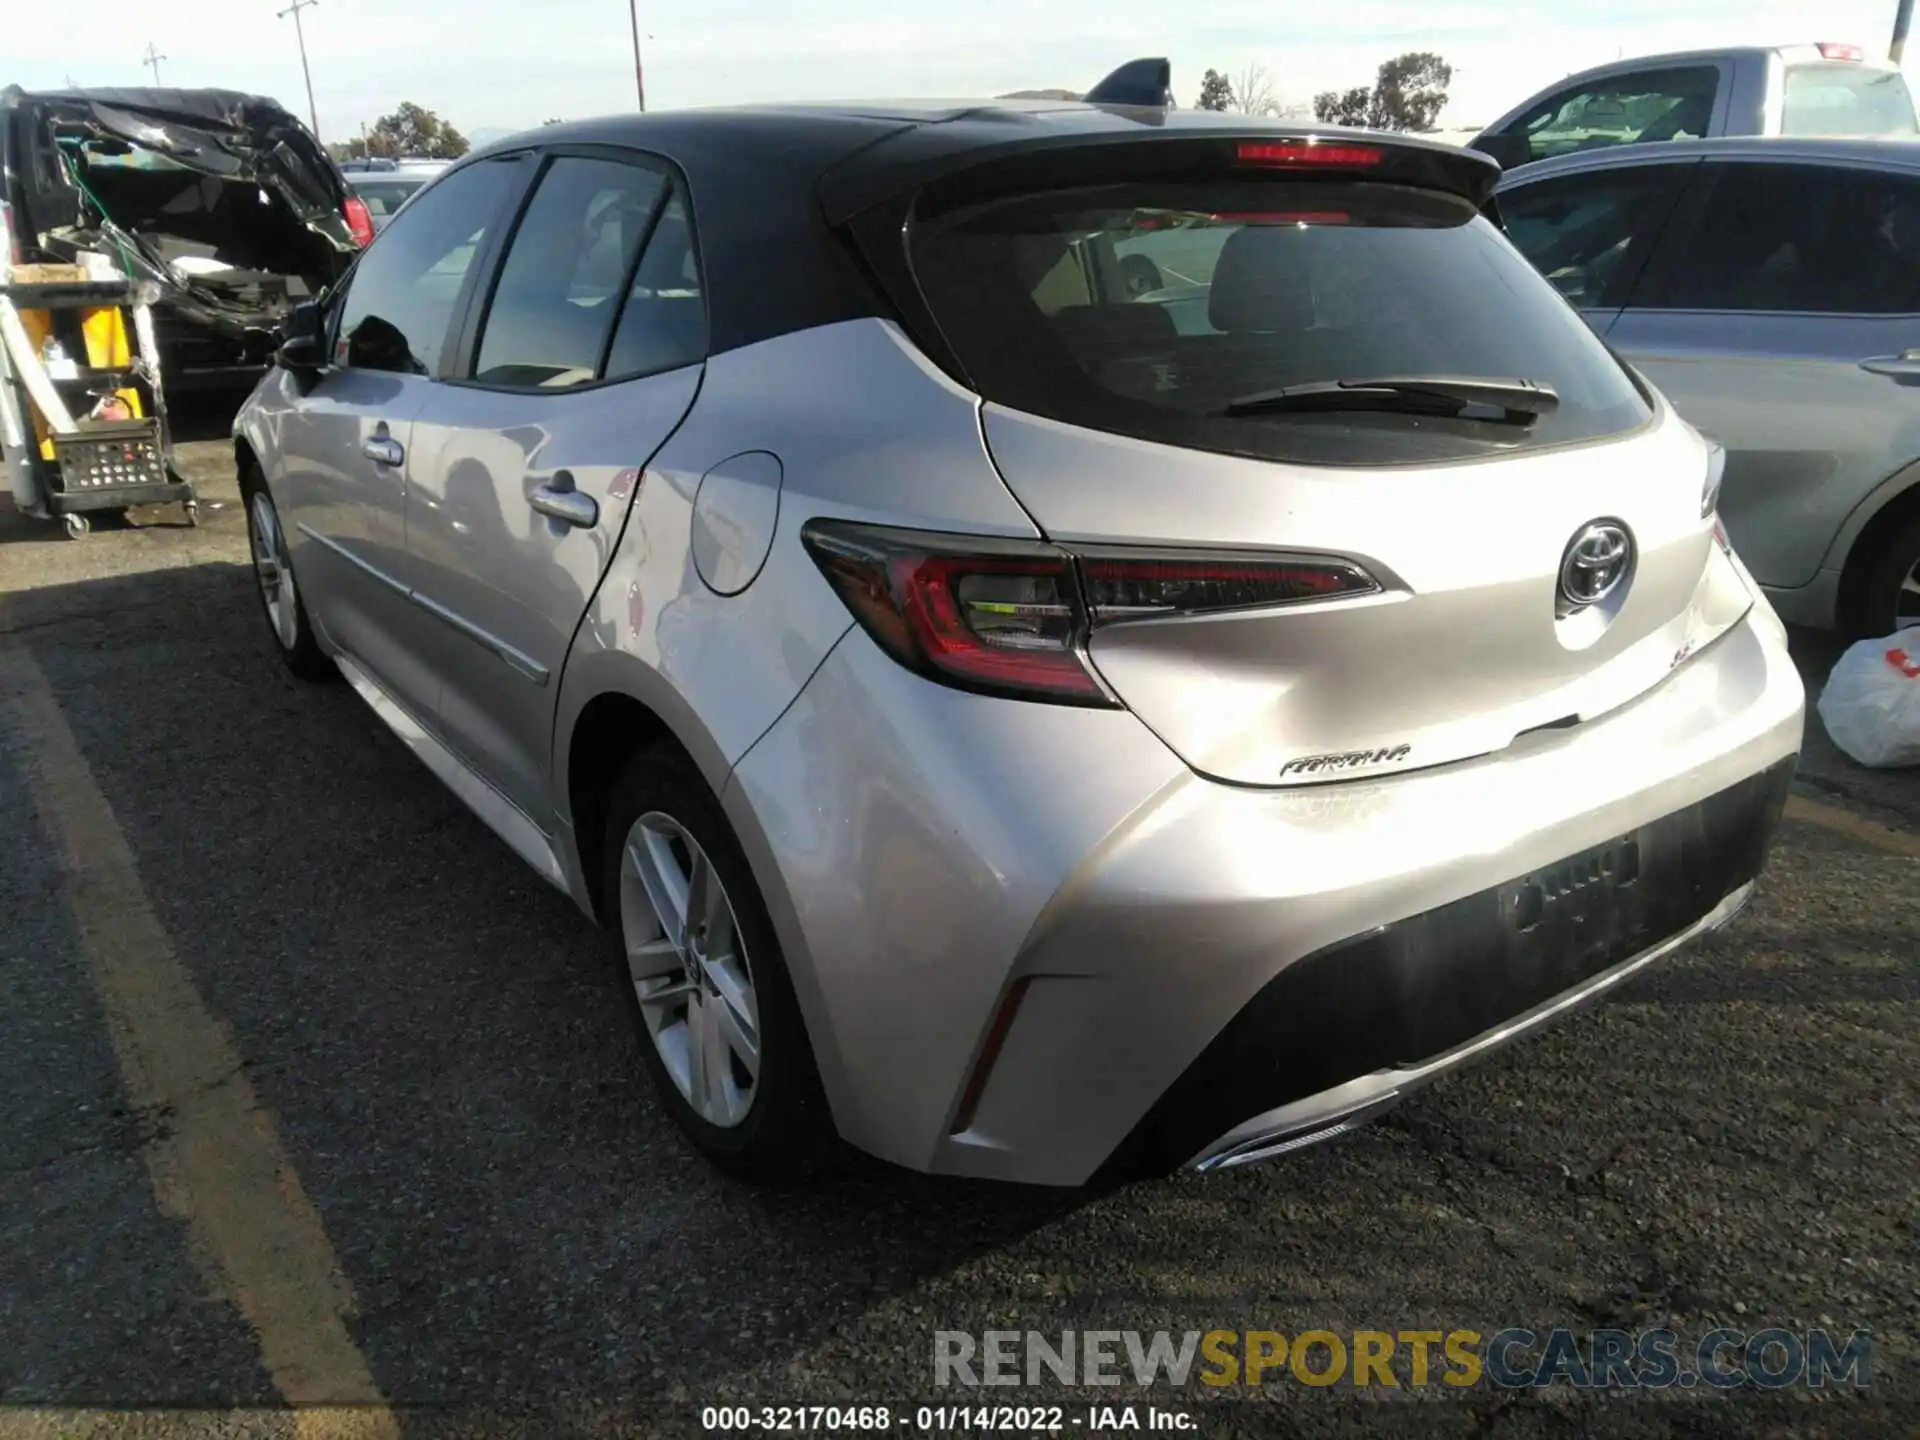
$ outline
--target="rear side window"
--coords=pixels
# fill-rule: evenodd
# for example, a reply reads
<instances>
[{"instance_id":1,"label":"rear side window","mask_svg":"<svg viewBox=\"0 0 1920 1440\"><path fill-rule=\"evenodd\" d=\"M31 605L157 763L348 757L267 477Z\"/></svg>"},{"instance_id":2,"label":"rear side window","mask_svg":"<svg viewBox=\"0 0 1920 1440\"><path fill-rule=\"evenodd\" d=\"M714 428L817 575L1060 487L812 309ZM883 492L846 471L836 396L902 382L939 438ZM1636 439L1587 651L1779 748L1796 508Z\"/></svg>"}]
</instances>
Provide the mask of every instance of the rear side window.
<instances>
[{"instance_id":1,"label":"rear side window","mask_svg":"<svg viewBox=\"0 0 1920 1440\"><path fill-rule=\"evenodd\" d=\"M1571 303L1585 308L1622 306L1638 272L1666 220L1689 166L1660 165L1615 169L1539 181L1500 192L1499 211L1510 239Z\"/></svg>"},{"instance_id":2,"label":"rear side window","mask_svg":"<svg viewBox=\"0 0 1920 1440\"><path fill-rule=\"evenodd\" d=\"M1532 160L1613 145L1705 137L1710 126L1720 82L1719 68L1709 65L1640 72L1606 78L1555 93L1520 118L1506 133L1526 136Z\"/></svg>"},{"instance_id":3,"label":"rear side window","mask_svg":"<svg viewBox=\"0 0 1920 1440\"><path fill-rule=\"evenodd\" d=\"M515 233L503 265L485 319L474 378L485 383L560 389L594 380L631 268L651 225L667 181L660 172L614 161L561 156L548 167Z\"/></svg>"},{"instance_id":4,"label":"rear side window","mask_svg":"<svg viewBox=\"0 0 1920 1440\"><path fill-rule=\"evenodd\" d=\"M1155 182L1018 196L913 225L910 242L915 273L935 317L968 377L989 400L1067 422L1197 448L1322 464L1418 463L1598 439L1638 428L1651 413L1632 381L1571 308L1469 203L1446 196L1373 182ZM1236 401L1304 383L1425 375L1526 379L1553 386L1561 403L1530 422L1374 411L1226 413Z\"/></svg>"},{"instance_id":5,"label":"rear side window","mask_svg":"<svg viewBox=\"0 0 1920 1440\"><path fill-rule=\"evenodd\" d=\"M1840 63L1793 66L1785 71L1781 131L1787 136L1912 136L1918 131L1912 98L1902 73Z\"/></svg>"},{"instance_id":6,"label":"rear side window","mask_svg":"<svg viewBox=\"0 0 1920 1440\"><path fill-rule=\"evenodd\" d=\"M1635 306L1649 308L1734 311L1905 314L1920 312L1920 180L1868 171L1779 164L1715 164L1702 167L1703 188L1690 223L1677 222Z\"/></svg>"},{"instance_id":7,"label":"rear side window","mask_svg":"<svg viewBox=\"0 0 1920 1440\"><path fill-rule=\"evenodd\" d=\"M704 303L691 230L681 197L677 192L666 206L635 275L609 351L606 373L609 378L651 374L693 363L705 357L707 337Z\"/></svg>"}]
</instances>

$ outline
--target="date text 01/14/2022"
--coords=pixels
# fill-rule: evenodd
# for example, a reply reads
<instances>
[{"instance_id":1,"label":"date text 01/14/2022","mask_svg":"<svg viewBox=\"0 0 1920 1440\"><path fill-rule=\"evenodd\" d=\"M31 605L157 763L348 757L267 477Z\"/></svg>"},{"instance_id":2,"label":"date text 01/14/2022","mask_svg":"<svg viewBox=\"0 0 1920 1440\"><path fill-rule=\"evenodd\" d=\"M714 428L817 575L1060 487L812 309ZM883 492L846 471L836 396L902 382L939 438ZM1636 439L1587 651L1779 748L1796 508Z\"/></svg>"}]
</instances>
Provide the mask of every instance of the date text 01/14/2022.
<instances>
[{"instance_id":1,"label":"date text 01/14/2022","mask_svg":"<svg viewBox=\"0 0 1920 1440\"><path fill-rule=\"evenodd\" d=\"M1184 1410L1125 1405L1057 1406L922 1405L914 1407L879 1405L706 1406L701 1412L702 1429L725 1432L882 1432L893 1430L935 1434L998 1431L1017 1434L1072 1432L1109 1433L1120 1431L1193 1432L1198 1427L1194 1417Z\"/></svg>"}]
</instances>

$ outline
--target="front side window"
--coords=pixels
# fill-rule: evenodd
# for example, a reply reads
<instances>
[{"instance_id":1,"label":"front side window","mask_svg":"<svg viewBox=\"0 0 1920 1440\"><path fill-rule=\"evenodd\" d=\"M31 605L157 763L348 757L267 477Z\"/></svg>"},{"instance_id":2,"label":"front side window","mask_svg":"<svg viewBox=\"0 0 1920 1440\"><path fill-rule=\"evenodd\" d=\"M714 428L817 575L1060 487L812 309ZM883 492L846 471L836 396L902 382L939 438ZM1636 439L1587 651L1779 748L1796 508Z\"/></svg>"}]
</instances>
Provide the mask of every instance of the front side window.
<instances>
[{"instance_id":1,"label":"front side window","mask_svg":"<svg viewBox=\"0 0 1920 1440\"><path fill-rule=\"evenodd\" d=\"M1418 463L1600 438L1636 429L1651 413L1629 377L1543 278L1466 200L1384 183L1219 180L1157 181L1015 195L911 226L913 269L932 312L968 378L989 400L1070 423L1202 449L1327 464ZM1406 376L1499 377L1551 385L1560 400L1547 414L1447 414L1258 401L1280 389Z\"/></svg>"},{"instance_id":2,"label":"front side window","mask_svg":"<svg viewBox=\"0 0 1920 1440\"><path fill-rule=\"evenodd\" d=\"M1688 166L1662 165L1615 169L1538 181L1500 192L1500 214L1511 240L1573 305L1588 308L1622 305L1651 244L1664 225Z\"/></svg>"},{"instance_id":3,"label":"front side window","mask_svg":"<svg viewBox=\"0 0 1920 1440\"><path fill-rule=\"evenodd\" d=\"M1568 153L1623 144L1706 137L1721 79L1716 66L1697 66L1611 77L1551 96L1524 116L1506 132L1526 136L1531 161Z\"/></svg>"},{"instance_id":4,"label":"front side window","mask_svg":"<svg viewBox=\"0 0 1920 1440\"><path fill-rule=\"evenodd\" d=\"M594 380L633 264L653 224L667 180L659 171L610 160L562 155L548 167L511 242L487 313L473 378L484 383L561 389Z\"/></svg>"},{"instance_id":5,"label":"front side window","mask_svg":"<svg viewBox=\"0 0 1920 1440\"><path fill-rule=\"evenodd\" d=\"M498 221L517 174L517 161L481 161L447 175L385 228L355 266L341 306L334 345L334 363L348 367L430 375L436 367L471 264L488 232Z\"/></svg>"},{"instance_id":6,"label":"front side window","mask_svg":"<svg viewBox=\"0 0 1920 1440\"><path fill-rule=\"evenodd\" d=\"M1827 169L1810 165L1721 163L1702 170L1707 185L1696 222L1671 238L1671 253L1655 262L1662 274L1649 277L1648 294L1633 304L1667 309L1874 314L1920 314L1920 179L1865 170Z\"/></svg>"},{"instance_id":7,"label":"front side window","mask_svg":"<svg viewBox=\"0 0 1920 1440\"><path fill-rule=\"evenodd\" d=\"M1874 69L1855 64L1833 63L1789 67L1784 76L1781 132L1790 136L1913 136L1917 131L1914 103L1902 72Z\"/></svg>"}]
</instances>

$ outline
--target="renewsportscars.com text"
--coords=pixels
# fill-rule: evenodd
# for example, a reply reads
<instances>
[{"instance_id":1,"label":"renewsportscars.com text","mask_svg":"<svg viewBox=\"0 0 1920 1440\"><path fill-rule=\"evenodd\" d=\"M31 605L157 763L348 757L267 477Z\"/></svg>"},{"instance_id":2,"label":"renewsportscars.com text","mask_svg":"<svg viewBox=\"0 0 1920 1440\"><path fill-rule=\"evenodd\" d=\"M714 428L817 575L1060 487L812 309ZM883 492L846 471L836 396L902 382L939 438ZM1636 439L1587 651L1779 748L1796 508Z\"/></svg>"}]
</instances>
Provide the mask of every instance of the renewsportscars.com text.
<instances>
[{"instance_id":1,"label":"renewsportscars.com text","mask_svg":"<svg viewBox=\"0 0 1920 1440\"><path fill-rule=\"evenodd\" d=\"M934 1382L940 1387L1089 1386L1251 1387L1279 1383L1398 1388L1404 1386L1617 1389L1870 1386L1872 1334L1857 1330L1840 1337L1821 1328L1800 1332L1774 1327L1747 1333L1722 1327L1688 1339L1671 1330L1541 1330L1513 1327L1490 1333L1467 1329L1329 1331L1216 1330L1179 1333L1095 1330L1048 1333L1028 1331L934 1332Z\"/></svg>"}]
</instances>

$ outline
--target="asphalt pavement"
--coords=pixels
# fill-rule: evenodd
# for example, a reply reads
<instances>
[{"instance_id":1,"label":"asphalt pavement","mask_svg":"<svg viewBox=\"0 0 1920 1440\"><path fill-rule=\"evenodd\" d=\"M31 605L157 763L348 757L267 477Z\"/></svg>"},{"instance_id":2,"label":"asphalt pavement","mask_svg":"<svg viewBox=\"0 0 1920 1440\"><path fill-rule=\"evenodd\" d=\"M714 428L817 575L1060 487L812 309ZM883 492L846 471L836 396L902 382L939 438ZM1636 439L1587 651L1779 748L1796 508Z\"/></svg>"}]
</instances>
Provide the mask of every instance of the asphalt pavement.
<instances>
[{"instance_id":1,"label":"asphalt pavement","mask_svg":"<svg viewBox=\"0 0 1920 1440\"><path fill-rule=\"evenodd\" d=\"M1832 751L1814 721L1795 799L1758 900L1733 926L1578 1017L1418 1096L1361 1133L1242 1171L1073 1194L920 1178L850 1156L787 1192L726 1183L681 1145L646 1085L603 939L440 787L344 686L302 686L278 666L256 604L229 454L217 435L182 448L202 486L202 528L155 510L76 542L0 507L0 1435L647 1434L700 1431L702 1406L979 1400L933 1387L934 1331L1634 1329L1873 1332L1872 1386L1622 1394L1274 1383L1253 1394L1120 1390L1118 1397L1195 1415L1201 1434L1914 1434L1920 1413L1920 1111L1920 772L1865 772ZM1837 647L1802 635L1797 658L1816 687ZM1071 1393L1074 1434L1107 1429Z\"/></svg>"}]
</instances>

